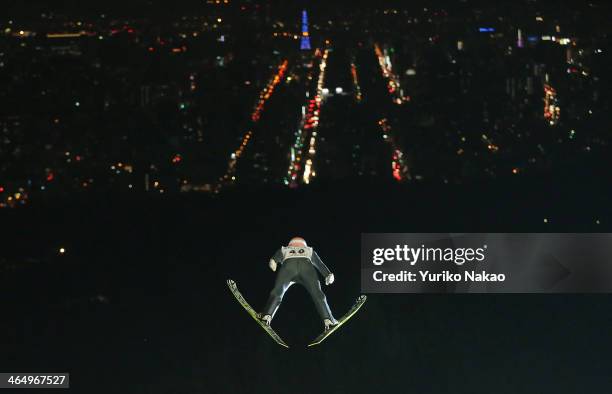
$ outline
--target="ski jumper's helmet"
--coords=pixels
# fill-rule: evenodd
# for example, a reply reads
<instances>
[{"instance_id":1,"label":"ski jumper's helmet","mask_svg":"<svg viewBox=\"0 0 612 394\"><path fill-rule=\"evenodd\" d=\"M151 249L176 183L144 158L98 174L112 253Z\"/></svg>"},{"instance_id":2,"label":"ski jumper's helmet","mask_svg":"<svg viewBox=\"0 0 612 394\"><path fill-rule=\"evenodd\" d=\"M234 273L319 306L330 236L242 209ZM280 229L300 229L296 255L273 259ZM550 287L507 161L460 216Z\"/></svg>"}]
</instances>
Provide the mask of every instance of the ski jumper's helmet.
<instances>
[{"instance_id":1,"label":"ski jumper's helmet","mask_svg":"<svg viewBox=\"0 0 612 394\"><path fill-rule=\"evenodd\" d=\"M303 238L299 237L293 237L289 242L288 246L293 247L306 247L307 245L306 241Z\"/></svg>"}]
</instances>

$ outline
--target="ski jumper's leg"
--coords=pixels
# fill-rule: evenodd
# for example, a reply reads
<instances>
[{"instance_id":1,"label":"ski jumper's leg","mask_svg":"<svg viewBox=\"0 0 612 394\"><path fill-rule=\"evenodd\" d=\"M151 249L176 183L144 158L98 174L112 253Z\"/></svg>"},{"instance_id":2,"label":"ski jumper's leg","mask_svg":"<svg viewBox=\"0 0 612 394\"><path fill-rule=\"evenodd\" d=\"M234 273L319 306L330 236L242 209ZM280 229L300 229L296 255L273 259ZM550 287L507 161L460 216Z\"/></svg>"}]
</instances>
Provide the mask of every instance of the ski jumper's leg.
<instances>
[{"instance_id":1,"label":"ski jumper's leg","mask_svg":"<svg viewBox=\"0 0 612 394\"><path fill-rule=\"evenodd\" d=\"M280 305L283 297L288 288L292 285L297 274L297 266L294 261L290 260L281 265L278 271L273 289L271 291L267 302L262 313L263 316L267 315L274 316Z\"/></svg>"},{"instance_id":2,"label":"ski jumper's leg","mask_svg":"<svg viewBox=\"0 0 612 394\"><path fill-rule=\"evenodd\" d=\"M332 323L336 323L336 321L332 314L325 295L322 290L316 269L308 259L295 259L301 261L299 266L300 272L299 278L300 282L306 289L309 293L315 304L315 306L322 320L328 319L332 321Z\"/></svg>"}]
</instances>

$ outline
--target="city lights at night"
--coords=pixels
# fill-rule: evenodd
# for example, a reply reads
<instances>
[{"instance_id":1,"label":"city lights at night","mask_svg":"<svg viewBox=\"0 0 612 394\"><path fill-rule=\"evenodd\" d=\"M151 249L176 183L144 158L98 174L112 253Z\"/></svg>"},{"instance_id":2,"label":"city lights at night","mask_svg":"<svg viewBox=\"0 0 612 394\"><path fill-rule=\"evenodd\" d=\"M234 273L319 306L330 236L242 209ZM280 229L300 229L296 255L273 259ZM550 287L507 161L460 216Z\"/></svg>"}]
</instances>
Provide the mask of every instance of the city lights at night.
<instances>
[{"instance_id":1,"label":"city lights at night","mask_svg":"<svg viewBox=\"0 0 612 394\"><path fill-rule=\"evenodd\" d=\"M536 175L544 163L551 170L571 153L603 152L607 145L607 127L601 120L606 111L605 75L606 43L603 36L582 33L574 26L533 3L512 16L512 23L477 23L480 19L493 20L494 10L480 6L407 8L379 7L359 18L350 10L325 19L320 9L271 7L263 28L246 35L239 27L259 25L263 5L207 2L208 14L169 18L163 34L151 35L147 19L119 19L103 14L74 19L44 12L31 17L6 21L3 31L4 49L0 54L0 71L13 74L5 84L5 111L0 123L7 160L1 169L0 208L15 208L76 193L204 192L218 194L232 186L272 185L306 186L331 180L339 170L343 177L388 176L379 164L390 141L374 138L377 121L385 117L393 125L394 163L409 163L415 181L464 183L480 179L495 179L510 172L516 175ZM488 130L484 148L496 156L482 155L477 143L483 130ZM28 116L26 102L38 102L40 116ZM569 138L561 140L538 129L554 128ZM28 66L17 68L24 61L43 68L30 76ZM138 69L120 66L123 58L143 65ZM468 21L465 29L452 25L453 17ZM350 162L338 163L344 150L350 152ZM407 178L400 169L392 173L390 179ZM351 36L336 44L340 31ZM68 76L73 83L61 89L60 85ZM38 81L39 88L32 90L27 81ZM353 137L336 138L349 130ZM588 7L579 12L588 14L596 9ZM123 54L113 52L119 46L125 49ZM363 147L381 154L364 153ZM357 121L363 113L371 119Z\"/></svg>"}]
</instances>

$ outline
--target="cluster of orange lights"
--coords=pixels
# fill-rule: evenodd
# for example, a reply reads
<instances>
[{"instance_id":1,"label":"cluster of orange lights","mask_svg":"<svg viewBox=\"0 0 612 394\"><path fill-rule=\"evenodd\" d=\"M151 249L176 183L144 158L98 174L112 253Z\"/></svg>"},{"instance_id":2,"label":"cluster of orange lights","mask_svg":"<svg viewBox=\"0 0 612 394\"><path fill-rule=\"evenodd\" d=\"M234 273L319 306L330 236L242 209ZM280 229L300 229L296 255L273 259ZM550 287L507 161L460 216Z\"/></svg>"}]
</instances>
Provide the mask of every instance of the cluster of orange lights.
<instances>
[{"instance_id":1,"label":"cluster of orange lights","mask_svg":"<svg viewBox=\"0 0 612 394\"><path fill-rule=\"evenodd\" d=\"M383 140L391 146L392 150L392 160L391 165L393 178L398 182L402 182L409 179L409 170L405 160L405 155L391 135L392 131L392 128L387 119L384 118L377 122L383 134Z\"/></svg>"},{"instance_id":2,"label":"cluster of orange lights","mask_svg":"<svg viewBox=\"0 0 612 394\"><path fill-rule=\"evenodd\" d=\"M243 139L238 149L233 153L232 158L233 159L237 159L241 157L249 142L252 137L252 131L248 131L243 137Z\"/></svg>"},{"instance_id":3,"label":"cluster of orange lights","mask_svg":"<svg viewBox=\"0 0 612 394\"><path fill-rule=\"evenodd\" d=\"M20 187L16 188L17 191L13 192L2 186L0 186L0 208L15 207L19 205L25 205L29 197L26 189ZM46 190L47 186L56 179L56 175L50 168L46 168L43 175L44 183L40 185L40 190ZM65 152L66 162L68 163L72 163L74 157L74 161L79 162L84 159L82 156L78 155L71 157L70 152ZM54 123L59 123L59 119L54 119Z\"/></svg>"},{"instance_id":4,"label":"cluster of orange lights","mask_svg":"<svg viewBox=\"0 0 612 394\"><path fill-rule=\"evenodd\" d=\"M558 106L557 93L555 89L551 86L545 83L544 88L544 117L548 122L550 126L555 126L559 123L561 111L560 107Z\"/></svg>"},{"instance_id":5,"label":"cluster of orange lights","mask_svg":"<svg viewBox=\"0 0 612 394\"><path fill-rule=\"evenodd\" d=\"M295 40L299 39L299 36L295 34L288 32L274 32L273 35L275 37L284 37L289 38ZM308 33L305 34L308 35Z\"/></svg>"},{"instance_id":6,"label":"cluster of orange lights","mask_svg":"<svg viewBox=\"0 0 612 394\"><path fill-rule=\"evenodd\" d=\"M278 68L278 69L266 86L259 95L259 98L251 116L251 120L254 124L258 122L265 107L267 101L272 95L276 86L284 80L289 62L285 59ZM219 193L225 184L236 180L236 168L239 160L242 156L253 136L253 131L250 130L245 133L239 146L231 155L227 170L223 176L219 179L219 183L211 190L215 193Z\"/></svg>"},{"instance_id":7,"label":"cluster of orange lights","mask_svg":"<svg viewBox=\"0 0 612 394\"><path fill-rule=\"evenodd\" d=\"M300 129L297 131L295 143L291 151L291 162L288 171L288 178L284 182L293 187L297 186L297 180L299 173L303 167L303 172L302 179L305 184L309 184L312 178L316 176L313 166L314 158L316 154L317 134L320 116L320 112L323 100L323 93L327 60L330 51L327 49L321 53L318 49L315 53L316 56L320 56L319 73L316 89L316 94L314 98L308 100L307 107L303 115ZM302 151L309 131L310 135L308 154L305 164L302 167Z\"/></svg>"},{"instance_id":8,"label":"cluster of orange lights","mask_svg":"<svg viewBox=\"0 0 612 394\"><path fill-rule=\"evenodd\" d=\"M260 119L265 106L266 101L270 98L274 91L276 86L283 81L286 72L288 67L288 60L284 60L278 68L278 70L261 92L256 106L251 116L252 122L257 123ZM252 138L253 134L252 130L248 130L244 135L240 146L231 154L230 159L226 173L219 179L219 183L213 188L213 192L218 193L225 184L236 180L235 174L238 161L243 154Z\"/></svg>"},{"instance_id":9,"label":"cluster of orange lights","mask_svg":"<svg viewBox=\"0 0 612 394\"><path fill-rule=\"evenodd\" d=\"M404 179L403 174L403 164L402 166L403 158L403 153L399 150L394 150L392 157L392 174L394 179L398 181L398 182L403 180Z\"/></svg>"},{"instance_id":10,"label":"cluster of orange lights","mask_svg":"<svg viewBox=\"0 0 612 394\"><path fill-rule=\"evenodd\" d=\"M0 208L13 208L19 205L25 205L28 199L28 195L23 188L19 188L17 192L11 193L5 192L4 187L0 187Z\"/></svg>"},{"instance_id":11,"label":"cluster of orange lights","mask_svg":"<svg viewBox=\"0 0 612 394\"><path fill-rule=\"evenodd\" d=\"M354 87L354 92L355 100L359 103L362 99L362 95L358 77L357 68L355 63L351 63L351 74Z\"/></svg>"},{"instance_id":12,"label":"cluster of orange lights","mask_svg":"<svg viewBox=\"0 0 612 394\"><path fill-rule=\"evenodd\" d=\"M276 86L283 80L288 67L288 60L284 60L278 68L275 74L261 92L254 110L251 115L251 119L253 123L257 123L260 119L265 106L266 101L270 98L274 91ZM235 174L238 160L243 154L253 135L252 129L244 134L240 146L231 154L230 159L226 173L219 179L219 183L212 189L214 193L219 193L221 189L226 183L235 181L236 177Z\"/></svg>"},{"instance_id":13,"label":"cluster of orange lights","mask_svg":"<svg viewBox=\"0 0 612 394\"><path fill-rule=\"evenodd\" d=\"M382 51L379 45L375 43L374 46L374 50L381 68L383 76L387 82L387 89L392 98L393 102L398 105L400 105L411 100L409 96L404 96L402 88L401 88L399 76L392 71L392 66L390 58L387 53L386 49Z\"/></svg>"},{"instance_id":14,"label":"cluster of orange lights","mask_svg":"<svg viewBox=\"0 0 612 394\"><path fill-rule=\"evenodd\" d=\"M499 151L499 146L494 143L491 139L484 134L483 133L482 138L483 142L486 144L487 148L490 152L495 153Z\"/></svg>"},{"instance_id":15,"label":"cluster of orange lights","mask_svg":"<svg viewBox=\"0 0 612 394\"><path fill-rule=\"evenodd\" d=\"M273 78L269 82L265 88L261 91L258 102L251 116L252 121L255 122L259 121L267 100L270 98L275 88L283 79L288 66L288 61L285 59L279 67L277 72Z\"/></svg>"},{"instance_id":16,"label":"cluster of orange lights","mask_svg":"<svg viewBox=\"0 0 612 394\"><path fill-rule=\"evenodd\" d=\"M243 137L242 141L239 147L231 154L229 163L228 168L224 176L220 178L219 182L216 186L213 191L216 193L218 193L223 185L228 182L232 182L236 179L235 175L238 159L243 155L246 148L252 137L252 132L250 129Z\"/></svg>"}]
</instances>

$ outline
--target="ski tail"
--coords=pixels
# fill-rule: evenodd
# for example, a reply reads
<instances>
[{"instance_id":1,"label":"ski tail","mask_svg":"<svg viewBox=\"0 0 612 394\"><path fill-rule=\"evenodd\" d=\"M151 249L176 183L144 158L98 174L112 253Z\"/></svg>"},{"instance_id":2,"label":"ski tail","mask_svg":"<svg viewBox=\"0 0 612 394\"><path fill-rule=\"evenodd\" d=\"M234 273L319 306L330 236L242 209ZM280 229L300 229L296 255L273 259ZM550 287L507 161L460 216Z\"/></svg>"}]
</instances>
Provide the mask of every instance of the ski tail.
<instances>
[{"instance_id":1,"label":"ski tail","mask_svg":"<svg viewBox=\"0 0 612 394\"><path fill-rule=\"evenodd\" d=\"M337 330L359 311L365 302L367 297L364 295L359 296L354 304L348 312L338 320L338 323L328 330L327 330L322 333L309 344L308 347L312 347L321 343L329 336Z\"/></svg>"},{"instance_id":2,"label":"ski tail","mask_svg":"<svg viewBox=\"0 0 612 394\"><path fill-rule=\"evenodd\" d=\"M272 339L280 345L286 348L290 348L283 340L272 328L272 327L264 323L259 317L257 313L250 305L242 295L238 289L236 282L230 279L229 278L226 282L230 290L236 299L247 312L268 334Z\"/></svg>"}]
</instances>

